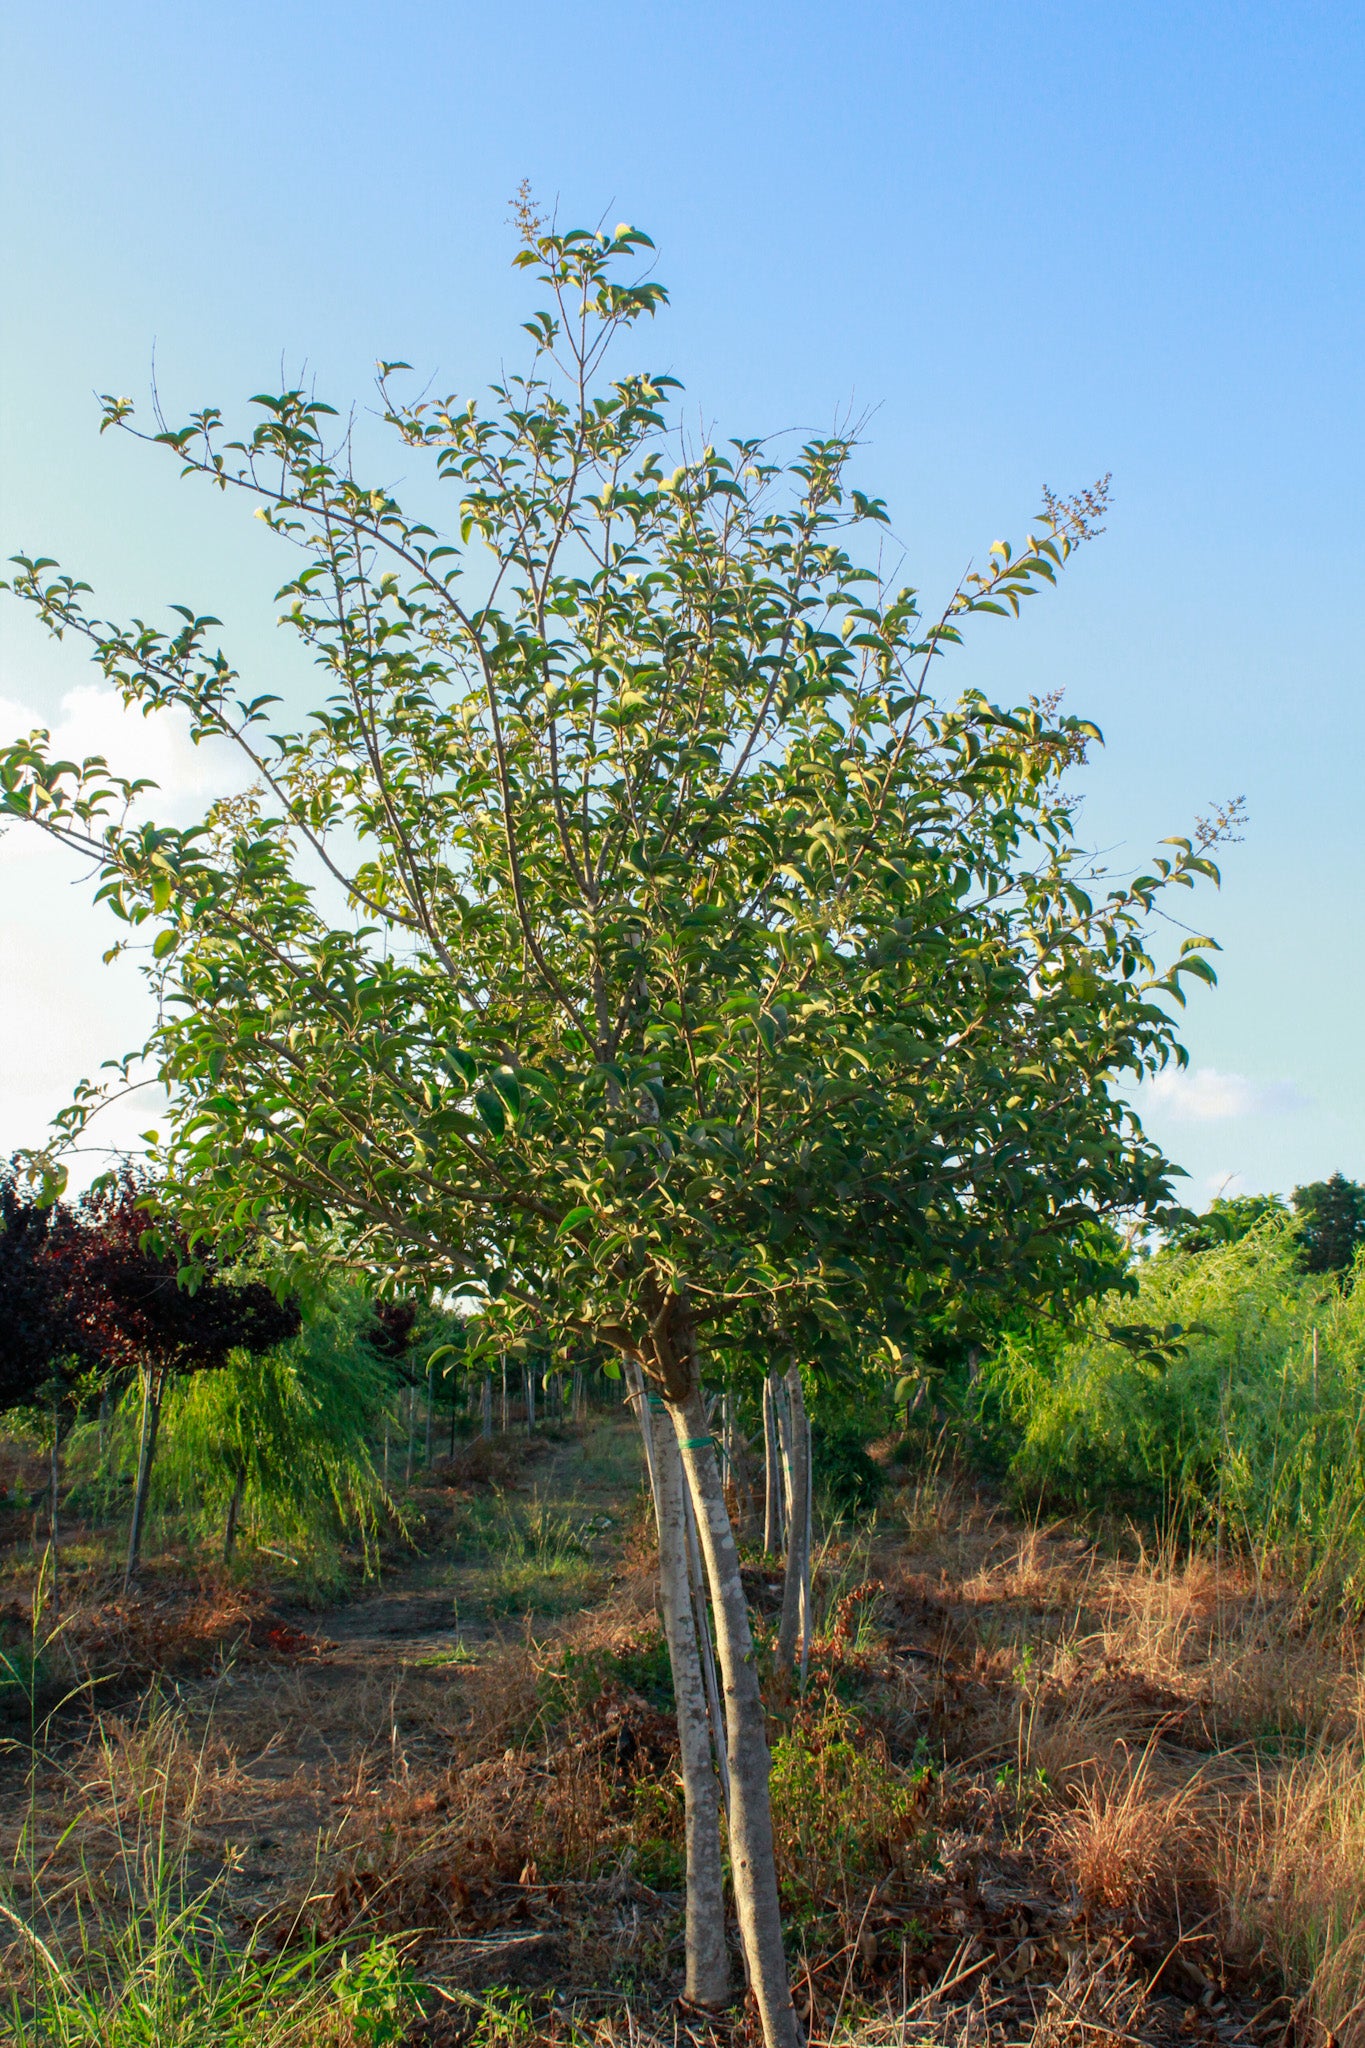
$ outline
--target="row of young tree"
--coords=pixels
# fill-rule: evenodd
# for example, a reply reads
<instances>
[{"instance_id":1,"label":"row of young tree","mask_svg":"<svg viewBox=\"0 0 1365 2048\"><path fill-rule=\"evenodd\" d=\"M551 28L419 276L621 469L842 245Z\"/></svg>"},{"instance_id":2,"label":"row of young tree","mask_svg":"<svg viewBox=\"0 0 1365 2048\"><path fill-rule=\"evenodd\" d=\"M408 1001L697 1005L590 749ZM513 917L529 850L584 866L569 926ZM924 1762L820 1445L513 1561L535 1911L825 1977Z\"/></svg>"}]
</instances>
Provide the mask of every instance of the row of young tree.
<instances>
[{"instance_id":1,"label":"row of young tree","mask_svg":"<svg viewBox=\"0 0 1365 2048\"><path fill-rule=\"evenodd\" d=\"M129 1583L139 1561L153 1464L167 1389L187 1375L225 1369L234 1354L260 1355L298 1333L299 1312L259 1280L225 1277L204 1257L193 1292L179 1284L187 1247L164 1227L158 1246L149 1245L144 1186L129 1173L94 1190L76 1207L33 1199L12 1168L0 1175L0 1412L38 1408L48 1416L51 1543L55 1570L60 1553L58 1511L62 1441L69 1428L94 1404L107 1416L133 1385L140 1393L140 1432L124 1582Z\"/></svg>"},{"instance_id":2,"label":"row of young tree","mask_svg":"<svg viewBox=\"0 0 1365 2048\"><path fill-rule=\"evenodd\" d=\"M143 433L128 400L107 399L103 425L164 445L186 473L242 499L294 554L283 618L316 666L326 701L293 711L239 676L205 612L178 606L170 627L99 620L81 583L41 556L20 560L10 587L56 635L83 640L128 705L187 711L194 736L237 745L249 786L187 827L146 821L146 785L52 755L45 733L0 752L2 805L94 863L101 896L145 955L159 1021L143 1053L172 1106L159 1156L161 1247L189 1282L267 1239L282 1262L327 1261L427 1300L465 1300L508 1353L585 1346L632 1377L653 1484L687 1799L688 1997L715 2006L728 1995L720 1809L747 1972L770 2048L797 2044L773 1859L766 1736L754 1645L704 1382L785 1406L791 1438L791 1646L798 1639L810 1491L803 1387L860 1372L913 1385L921 1357L1030 1308L1074 1303L1111 1284L1122 1262L1113 1218L1162 1225L1178 1213L1171 1169L1127 1105L1124 1085L1182 1056L1171 1015L1185 977L1212 980L1205 937L1158 961L1151 937L1162 901L1208 877L1234 805L1124 879L1103 874L1078 836L1073 776L1100 735L1053 697L1012 708L938 688L939 662L978 621L1017 613L1099 527L1106 488L1055 499L1019 547L1003 542L930 614L904 581L884 505L852 484L848 435L810 440L788 461L760 440L701 443L680 426L671 375L607 370L608 350L665 302L639 230L559 232L522 202L519 261L543 287L527 367L479 399L402 397L403 364L380 366L382 418L450 507L439 526L358 473L355 434L311 391L267 394L235 437L214 407ZM74 1141L102 1098L89 1089L63 1123Z\"/></svg>"},{"instance_id":3,"label":"row of young tree","mask_svg":"<svg viewBox=\"0 0 1365 2048\"><path fill-rule=\"evenodd\" d=\"M586 1416L590 1403L621 1397L585 1357L563 1374L543 1354L519 1361L493 1355L474 1318L453 1316L432 1303L382 1297L344 1280L308 1280L302 1298L239 1267L226 1274L202 1259L193 1289L180 1284L188 1253L183 1237L154 1224L158 1197L151 1183L129 1171L92 1189L77 1205L39 1200L12 1165L0 1173L0 1425L43 1447L48 1463L45 1534L54 1569L60 1560L60 1504L65 1496L106 1522L128 1510L123 1588L131 1588L156 1497L188 1540L218 1540L224 1562L232 1559L245 1518L272 1547L312 1537L324 1568L347 1535L367 1542L383 1513L403 1521L398 1490L468 1435ZM258 1275L268 1269L263 1245L252 1262Z\"/></svg>"}]
</instances>

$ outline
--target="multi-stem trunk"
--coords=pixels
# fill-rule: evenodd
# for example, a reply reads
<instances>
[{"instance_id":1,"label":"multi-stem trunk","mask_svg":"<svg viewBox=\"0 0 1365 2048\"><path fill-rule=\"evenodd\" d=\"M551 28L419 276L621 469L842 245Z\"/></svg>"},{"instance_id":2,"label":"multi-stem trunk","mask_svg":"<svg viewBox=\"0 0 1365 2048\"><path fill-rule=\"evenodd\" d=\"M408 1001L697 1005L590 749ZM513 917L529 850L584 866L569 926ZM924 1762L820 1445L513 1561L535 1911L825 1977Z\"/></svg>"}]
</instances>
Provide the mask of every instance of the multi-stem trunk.
<instances>
[{"instance_id":1,"label":"multi-stem trunk","mask_svg":"<svg viewBox=\"0 0 1365 2048\"><path fill-rule=\"evenodd\" d=\"M711 1590L725 1697L730 1788L729 1837L736 1907L753 1993L759 2008L766 2048L801 2048L803 2032L792 2002L779 1905L769 1791L770 1755L738 1554L702 1396L694 1381L685 1397L668 1402L696 1512Z\"/></svg>"},{"instance_id":2,"label":"multi-stem trunk","mask_svg":"<svg viewBox=\"0 0 1365 2048\"><path fill-rule=\"evenodd\" d=\"M142 1372L142 1405L139 1456L124 1578L124 1591L128 1590L139 1563L149 1489L164 1389L164 1372L146 1366Z\"/></svg>"},{"instance_id":3,"label":"multi-stem trunk","mask_svg":"<svg viewBox=\"0 0 1365 2048\"><path fill-rule=\"evenodd\" d=\"M777 1649L778 1663L790 1669L799 1652L803 1672L808 1652L810 1621L810 1568L811 1488L809 1428L799 1365L793 1360L786 1376L789 1423L791 1490L782 1610Z\"/></svg>"}]
</instances>

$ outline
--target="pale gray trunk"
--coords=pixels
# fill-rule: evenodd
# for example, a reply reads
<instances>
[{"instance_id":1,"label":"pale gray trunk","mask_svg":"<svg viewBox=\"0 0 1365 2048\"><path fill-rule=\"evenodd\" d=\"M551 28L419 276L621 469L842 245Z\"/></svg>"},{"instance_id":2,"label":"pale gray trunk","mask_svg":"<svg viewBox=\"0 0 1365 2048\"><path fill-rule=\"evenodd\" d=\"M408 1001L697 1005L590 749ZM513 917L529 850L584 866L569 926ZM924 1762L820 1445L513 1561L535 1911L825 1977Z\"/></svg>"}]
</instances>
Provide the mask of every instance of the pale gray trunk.
<instances>
[{"instance_id":1,"label":"pale gray trunk","mask_svg":"<svg viewBox=\"0 0 1365 2048\"><path fill-rule=\"evenodd\" d=\"M768 1555L776 1554L780 1546L782 1523L781 1475L775 1385L775 1375L765 1376L763 1388L763 1413L765 1466L764 1549Z\"/></svg>"},{"instance_id":2,"label":"pale gray trunk","mask_svg":"<svg viewBox=\"0 0 1365 2048\"><path fill-rule=\"evenodd\" d=\"M722 1711L704 1567L700 1549L695 1511L689 1489L684 1485L683 1499L688 1571L695 1626L700 1652L711 1733L727 1816L730 1808L730 1789L726 1727Z\"/></svg>"},{"instance_id":3,"label":"pale gray trunk","mask_svg":"<svg viewBox=\"0 0 1365 2048\"><path fill-rule=\"evenodd\" d=\"M793 1513L793 1490L794 1472L793 1449L793 1420L786 1378L774 1374L772 1381L782 1477L782 1517L781 1538L784 1554L787 1545Z\"/></svg>"},{"instance_id":4,"label":"pale gray trunk","mask_svg":"<svg viewBox=\"0 0 1365 2048\"><path fill-rule=\"evenodd\" d=\"M230 1561L234 1551L238 1528L239 1519L244 1493L244 1477L240 1472L236 1479L227 1512L224 1532L222 1556L225 1564Z\"/></svg>"},{"instance_id":5,"label":"pale gray trunk","mask_svg":"<svg viewBox=\"0 0 1365 2048\"><path fill-rule=\"evenodd\" d=\"M718 1785L712 1761L712 1731L693 1607L690 1597L686 1534L687 1492L675 1434L662 1405L646 1397L642 1378L627 1365L627 1386L639 1418L659 1537L661 1603L674 1687L685 1803L686 1861L686 1999L702 2007L719 2008L726 2003L729 1987L720 1842Z\"/></svg>"},{"instance_id":6,"label":"pale gray trunk","mask_svg":"<svg viewBox=\"0 0 1365 2048\"><path fill-rule=\"evenodd\" d=\"M528 1364L524 1369L526 1404L526 1426L528 1436L534 1434L535 1424L535 1377L533 1368Z\"/></svg>"},{"instance_id":7,"label":"pale gray trunk","mask_svg":"<svg viewBox=\"0 0 1365 2048\"><path fill-rule=\"evenodd\" d=\"M799 1678L803 1692L807 1681L810 1649L813 1629L812 1552L812 1514L813 1492L811 1424L808 1414L804 1423L806 1481L803 1592Z\"/></svg>"},{"instance_id":8,"label":"pale gray trunk","mask_svg":"<svg viewBox=\"0 0 1365 2048\"><path fill-rule=\"evenodd\" d=\"M803 1672L808 1658L810 1586L810 1455L809 1428L800 1369L794 1360L785 1378L789 1415L788 1437L791 1445L791 1495L782 1610L776 1654L780 1665L789 1669L800 1655Z\"/></svg>"},{"instance_id":9,"label":"pale gray trunk","mask_svg":"<svg viewBox=\"0 0 1365 2048\"><path fill-rule=\"evenodd\" d=\"M123 1587L126 1594L139 1563L149 1489L164 1388L164 1375L147 1367L142 1373L143 1391L139 1455Z\"/></svg>"},{"instance_id":10,"label":"pale gray trunk","mask_svg":"<svg viewBox=\"0 0 1365 2048\"><path fill-rule=\"evenodd\" d=\"M695 1387L683 1403L669 1407L694 1505L711 1588L726 1703L730 1797L729 1836L736 1905L752 1990L758 2005L767 2048L802 2048L803 2032L792 2002L783 1939L774 1855L769 1787L770 1755L739 1560L701 1394Z\"/></svg>"}]
</instances>

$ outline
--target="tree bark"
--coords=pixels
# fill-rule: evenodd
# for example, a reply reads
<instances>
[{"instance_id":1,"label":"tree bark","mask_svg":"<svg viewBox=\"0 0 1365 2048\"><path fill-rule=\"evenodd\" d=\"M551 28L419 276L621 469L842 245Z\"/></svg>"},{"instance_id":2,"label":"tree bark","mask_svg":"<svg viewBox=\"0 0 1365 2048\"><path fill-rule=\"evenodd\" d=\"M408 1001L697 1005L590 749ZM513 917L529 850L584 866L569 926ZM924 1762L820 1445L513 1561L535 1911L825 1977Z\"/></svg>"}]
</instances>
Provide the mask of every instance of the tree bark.
<instances>
[{"instance_id":1,"label":"tree bark","mask_svg":"<svg viewBox=\"0 0 1365 2048\"><path fill-rule=\"evenodd\" d=\"M534 1434L536 1418L535 1409L535 1377L533 1367L528 1363L524 1368L526 1407L526 1426L528 1437Z\"/></svg>"},{"instance_id":2,"label":"tree bark","mask_svg":"<svg viewBox=\"0 0 1365 2048\"><path fill-rule=\"evenodd\" d=\"M775 1865L769 1792L770 1756L738 1555L702 1399L695 1383L684 1399L668 1403L693 1501L710 1581L726 1700L730 1800L729 1835L736 1904L752 1989L758 2005L767 2048L803 2048L803 2032L793 2004L784 1949Z\"/></svg>"},{"instance_id":3,"label":"tree bark","mask_svg":"<svg viewBox=\"0 0 1365 2048\"><path fill-rule=\"evenodd\" d=\"M807 1413L804 1427L806 1480L803 1590L799 1676L802 1692L806 1687L813 1624L812 1561L812 1516L813 1490L811 1422Z\"/></svg>"},{"instance_id":4,"label":"tree bark","mask_svg":"<svg viewBox=\"0 0 1365 2048\"><path fill-rule=\"evenodd\" d=\"M434 1402L434 1365L429 1363L427 1376L425 1444L424 1464L428 1469L431 1465L433 1452Z\"/></svg>"},{"instance_id":5,"label":"tree bark","mask_svg":"<svg viewBox=\"0 0 1365 2048\"><path fill-rule=\"evenodd\" d=\"M774 1374L772 1380L782 1480L781 1496L782 1508L781 1545L785 1555L793 1513L794 1458L793 1453L793 1418L786 1378Z\"/></svg>"},{"instance_id":6,"label":"tree bark","mask_svg":"<svg viewBox=\"0 0 1365 2048\"><path fill-rule=\"evenodd\" d=\"M481 1433L484 1439L491 1439L493 1435L493 1384L491 1371L484 1374L482 1392Z\"/></svg>"},{"instance_id":7,"label":"tree bark","mask_svg":"<svg viewBox=\"0 0 1365 2048\"><path fill-rule=\"evenodd\" d=\"M684 1485L683 1502L688 1572L695 1627L700 1653L710 1728L727 1817L730 1809L730 1789L726 1724L722 1712L710 1618L705 1571L701 1555L694 1507L689 1489Z\"/></svg>"},{"instance_id":8,"label":"tree bark","mask_svg":"<svg viewBox=\"0 0 1365 2048\"><path fill-rule=\"evenodd\" d=\"M782 1514L782 1478L778 1439L778 1426L776 1396L776 1376L770 1374L764 1379L763 1407L765 1470L764 1528L764 1552L773 1556L781 1545Z\"/></svg>"},{"instance_id":9,"label":"tree bark","mask_svg":"<svg viewBox=\"0 0 1365 2048\"><path fill-rule=\"evenodd\" d=\"M233 1554L238 1531L238 1524L244 1493L244 1476L240 1471L236 1478L226 1517L223 1542L223 1563L229 1563Z\"/></svg>"},{"instance_id":10,"label":"tree bark","mask_svg":"<svg viewBox=\"0 0 1365 2048\"><path fill-rule=\"evenodd\" d=\"M799 1646L803 1664L808 1653L809 1612L810 1478L809 1432L800 1367L794 1360L785 1378L790 1412L790 1427L792 1480L782 1609L777 1648L778 1663L789 1670L797 1658Z\"/></svg>"},{"instance_id":11,"label":"tree bark","mask_svg":"<svg viewBox=\"0 0 1365 2048\"><path fill-rule=\"evenodd\" d=\"M674 1687L685 1803L686 1875L686 1999L713 2010L726 2004L729 1986L720 1844L718 1787L712 1759L713 1725L708 1702L691 1591L686 1539L687 1491L676 1438L662 1401L647 1395L639 1366L623 1360L627 1394L639 1422L659 1538L661 1604Z\"/></svg>"},{"instance_id":12,"label":"tree bark","mask_svg":"<svg viewBox=\"0 0 1365 2048\"><path fill-rule=\"evenodd\" d=\"M143 1368L143 1396L139 1456L124 1578L124 1592L128 1590L139 1563L147 1502L164 1389L164 1373L150 1368Z\"/></svg>"}]
</instances>

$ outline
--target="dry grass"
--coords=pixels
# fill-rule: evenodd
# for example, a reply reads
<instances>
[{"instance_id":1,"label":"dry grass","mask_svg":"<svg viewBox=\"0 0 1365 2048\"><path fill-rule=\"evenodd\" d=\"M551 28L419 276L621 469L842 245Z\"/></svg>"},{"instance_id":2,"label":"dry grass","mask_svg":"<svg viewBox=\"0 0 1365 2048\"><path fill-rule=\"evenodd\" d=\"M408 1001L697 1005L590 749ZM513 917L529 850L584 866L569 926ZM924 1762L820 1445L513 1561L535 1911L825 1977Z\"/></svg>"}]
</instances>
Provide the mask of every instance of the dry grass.
<instances>
[{"instance_id":1,"label":"dry grass","mask_svg":"<svg viewBox=\"0 0 1365 2048\"><path fill-rule=\"evenodd\" d=\"M921 1480L871 1534L828 1549L816 1594L820 1628L805 1696L770 1680L776 1827L800 2005L818 2042L995 2048L1299 2041L1365 2048L1365 1697L1360 1640L1262 1573L1128 1546L1115 1555L1069 1527L1021 1527L977 1497ZM145 1605L73 1623L73 1641L112 1646L132 1676L162 1657L180 1673L174 1695L154 1688L98 1721L59 1719L25 1786L14 1758L7 1808L19 1906L124 1911L149 1880L145 1846L179 1858L191 1884L211 1883L240 1937L295 1947L300 1937L413 1936L421 1974L444 1988L420 2041L631 2043L676 2039L659 2017L680 1974L682 1813L660 1663L648 1534L602 1445L599 1493L573 1499L585 1530L608 1499L614 1515L593 1568L613 1583L585 1612L470 1623L457 1652L423 1655L421 1637L386 1638L426 1580L392 1580L364 1634L346 1637L351 1608L299 1630L244 1595L155 1586ZM472 1471L442 1512L481 1530L496 1507ZM451 1596L467 1601L498 1560L454 1545ZM761 1608L770 1574L750 1573Z\"/></svg>"}]
</instances>

